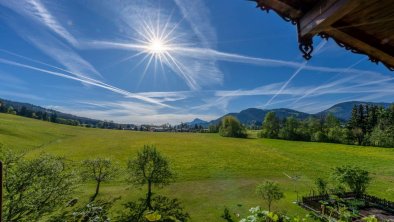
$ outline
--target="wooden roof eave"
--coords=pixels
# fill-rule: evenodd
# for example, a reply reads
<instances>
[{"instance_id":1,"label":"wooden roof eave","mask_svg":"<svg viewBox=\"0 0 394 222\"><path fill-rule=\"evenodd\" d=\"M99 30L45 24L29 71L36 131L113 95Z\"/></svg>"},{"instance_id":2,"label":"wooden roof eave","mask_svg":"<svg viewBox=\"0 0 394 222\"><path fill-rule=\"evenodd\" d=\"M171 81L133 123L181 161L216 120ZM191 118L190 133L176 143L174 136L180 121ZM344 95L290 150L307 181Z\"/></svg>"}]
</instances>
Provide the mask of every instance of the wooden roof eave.
<instances>
[{"instance_id":1,"label":"wooden roof eave","mask_svg":"<svg viewBox=\"0 0 394 222\"><path fill-rule=\"evenodd\" d=\"M359 36L349 35L352 33L346 33L338 24L340 20L355 8L364 4L368 4L369 0L326 0L316 1L315 5L304 10L297 9L287 3L283 0L251 0L257 3L257 7L265 11L273 10L286 21L291 22L297 26L299 47L302 52L305 59L309 60L313 51L313 41L312 39L316 34L326 39L333 38L338 45L354 53L364 54L367 55L372 62L376 63L380 62L384 64L389 70L394 71L394 51L392 54L392 50L384 50L388 47L379 47L379 44L372 44L374 41L363 41L368 38L361 39Z\"/></svg>"}]
</instances>

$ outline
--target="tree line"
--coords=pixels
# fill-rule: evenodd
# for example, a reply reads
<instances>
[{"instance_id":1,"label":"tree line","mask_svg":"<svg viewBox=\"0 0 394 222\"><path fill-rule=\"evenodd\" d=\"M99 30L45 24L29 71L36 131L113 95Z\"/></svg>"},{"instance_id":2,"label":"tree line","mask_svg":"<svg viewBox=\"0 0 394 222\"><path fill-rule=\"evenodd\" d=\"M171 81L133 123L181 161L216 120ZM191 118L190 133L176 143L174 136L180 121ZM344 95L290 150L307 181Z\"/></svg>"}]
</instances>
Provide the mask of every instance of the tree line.
<instances>
[{"instance_id":1,"label":"tree line","mask_svg":"<svg viewBox=\"0 0 394 222\"><path fill-rule=\"evenodd\" d=\"M310 117L305 120L299 120L292 116L288 117L283 120L279 120L274 112L270 112L265 116L259 136L265 138L305 141L326 142L359 145L367 146L394 147L394 104L386 109L382 107L363 105L353 106L351 117L346 123L341 123L334 115L330 114L321 118Z\"/></svg>"},{"instance_id":2,"label":"tree line","mask_svg":"<svg viewBox=\"0 0 394 222\"><path fill-rule=\"evenodd\" d=\"M148 131L159 132L198 132L202 133L207 132L203 126L196 124L192 126L185 123L182 123L178 125L163 124L159 126L149 125L139 125L139 126L132 124L122 124L104 120L104 121L97 120L74 116L67 114L63 114L56 111L35 106L28 104L13 106L13 105L6 102L0 100L0 113L4 113L21 116L54 123L91 128L111 129L120 130Z\"/></svg>"}]
</instances>

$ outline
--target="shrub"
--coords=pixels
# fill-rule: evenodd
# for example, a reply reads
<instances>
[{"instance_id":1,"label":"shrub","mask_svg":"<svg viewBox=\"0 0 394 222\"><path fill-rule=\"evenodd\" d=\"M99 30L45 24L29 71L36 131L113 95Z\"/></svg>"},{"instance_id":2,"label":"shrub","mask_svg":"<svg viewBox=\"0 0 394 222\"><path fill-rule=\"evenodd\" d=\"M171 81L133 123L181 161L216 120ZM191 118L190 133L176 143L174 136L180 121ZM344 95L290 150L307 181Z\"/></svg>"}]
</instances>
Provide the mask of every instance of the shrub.
<instances>
[{"instance_id":1,"label":"shrub","mask_svg":"<svg viewBox=\"0 0 394 222\"><path fill-rule=\"evenodd\" d=\"M346 184L350 190L356 194L358 196L359 196L365 193L366 189L369 184L371 180L371 178L368 171L361 169L357 167L349 166L341 166L343 167L338 167L334 169L333 175L334 177L338 182Z\"/></svg>"},{"instance_id":2,"label":"shrub","mask_svg":"<svg viewBox=\"0 0 394 222\"><path fill-rule=\"evenodd\" d=\"M9 151L5 151L0 157L3 161L4 165L4 190L3 221L38 221L46 214L54 211L68 202L76 186L75 176L74 172L69 169L64 158L45 154L33 159L26 159L22 155L18 155Z\"/></svg>"},{"instance_id":3,"label":"shrub","mask_svg":"<svg viewBox=\"0 0 394 222\"><path fill-rule=\"evenodd\" d=\"M236 118L232 116L225 116L222 120L219 130L219 134L222 136L227 137L229 137L246 138L247 136L246 130Z\"/></svg>"},{"instance_id":4,"label":"shrub","mask_svg":"<svg viewBox=\"0 0 394 222\"><path fill-rule=\"evenodd\" d=\"M328 183L327 181L321 178L317 178L315 181L315 184L318 190L319 195L324 195L328 193L327 191L327 187Z\"/></svg>"}]
</instances>

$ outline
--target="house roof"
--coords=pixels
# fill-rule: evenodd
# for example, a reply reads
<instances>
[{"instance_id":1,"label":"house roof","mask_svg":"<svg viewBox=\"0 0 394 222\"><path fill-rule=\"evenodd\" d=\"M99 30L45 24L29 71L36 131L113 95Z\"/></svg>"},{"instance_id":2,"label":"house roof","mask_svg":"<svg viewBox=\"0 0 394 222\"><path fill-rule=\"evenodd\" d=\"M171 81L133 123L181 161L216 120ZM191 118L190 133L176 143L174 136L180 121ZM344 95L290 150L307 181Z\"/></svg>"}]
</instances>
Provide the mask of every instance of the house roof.
<instances>
[{"instance_id":1,"label":"house roof","mask_svg":"<svg viewBox=\"0 0 394 222\"><path fill-rule=\"evenodd\" d=\"M265 11L274 11L285 20L297 26L299 47L302 52L305 59L309 60L313 51L313 37L317 35L325 39L332 38L340 46L354 53L363 54L367 55L372 62L384 64L389 70L394 71L394 5L393 0L250 0L257 3L257 7Z\"/></svg>"}]
</instances>

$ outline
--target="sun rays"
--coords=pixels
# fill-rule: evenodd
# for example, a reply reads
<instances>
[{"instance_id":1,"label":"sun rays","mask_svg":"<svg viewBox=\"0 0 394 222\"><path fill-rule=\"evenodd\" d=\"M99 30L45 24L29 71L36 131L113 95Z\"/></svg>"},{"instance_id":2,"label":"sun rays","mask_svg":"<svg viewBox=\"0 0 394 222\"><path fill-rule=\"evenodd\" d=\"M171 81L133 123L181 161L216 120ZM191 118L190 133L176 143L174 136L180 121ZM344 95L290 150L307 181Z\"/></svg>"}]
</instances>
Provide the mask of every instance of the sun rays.
<instances>
[{"instance_id":1,"label":"sun rays","mask_svg":"<svg viewBox=\"0 0 394 222\"><path fill-rule=\"evenodd\" d=\"M189 47L185 40L184 36L177 31L182 21L182 20L176 23L172 22L172 15L169 16L164 20L160 18L162 17L159 12L150 16L145 16L140 18L140 24L134 28L136 35L133 39L135 43L129 44L130 48L138 51L131 57L138 57L142 56L137 66L143 63L145 64L144 72L142 74L142 78L144 78L148 71L153 69L154 75L160 71L165 77L165 67L170 69L188 82L192 81L188 74L186 66L177 55L181 52L181 48Z\"/></svg>"}]
</instances>

